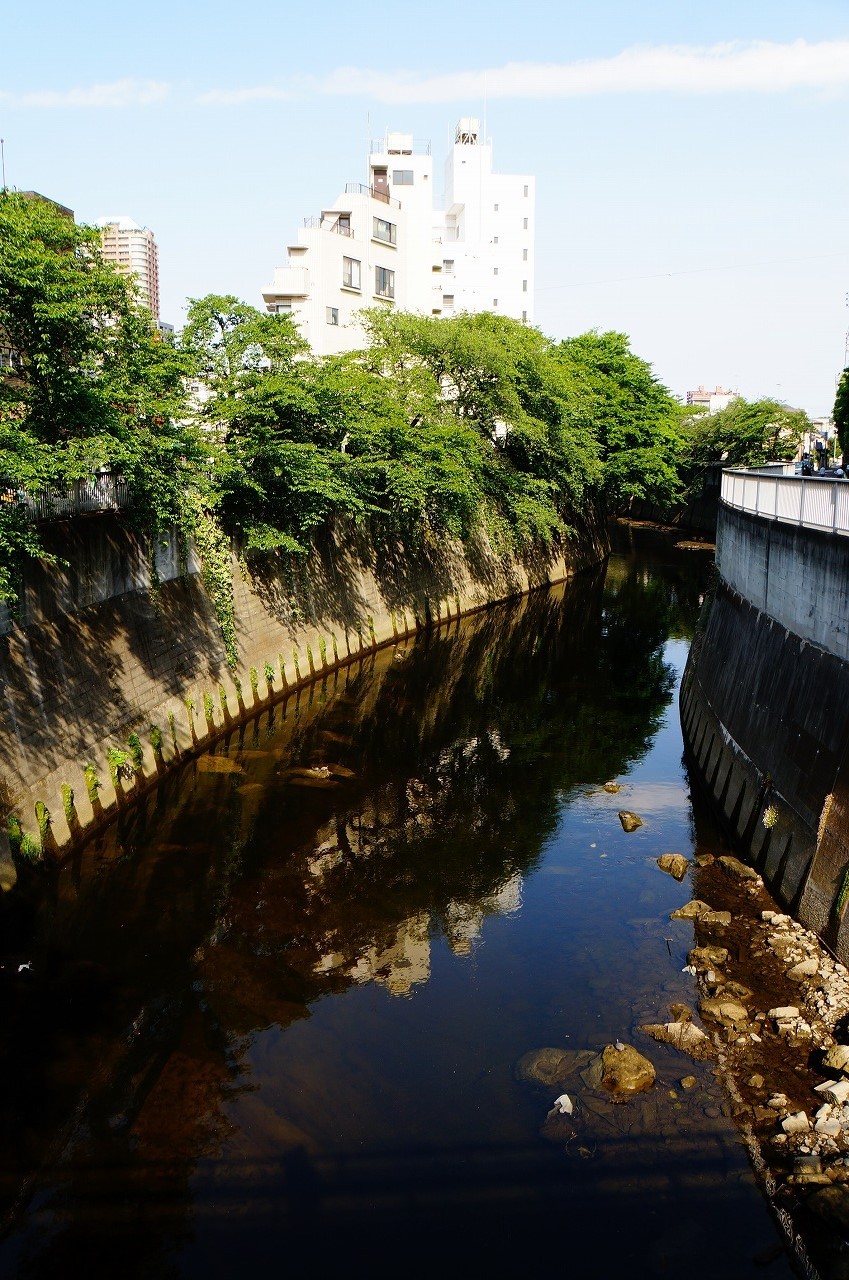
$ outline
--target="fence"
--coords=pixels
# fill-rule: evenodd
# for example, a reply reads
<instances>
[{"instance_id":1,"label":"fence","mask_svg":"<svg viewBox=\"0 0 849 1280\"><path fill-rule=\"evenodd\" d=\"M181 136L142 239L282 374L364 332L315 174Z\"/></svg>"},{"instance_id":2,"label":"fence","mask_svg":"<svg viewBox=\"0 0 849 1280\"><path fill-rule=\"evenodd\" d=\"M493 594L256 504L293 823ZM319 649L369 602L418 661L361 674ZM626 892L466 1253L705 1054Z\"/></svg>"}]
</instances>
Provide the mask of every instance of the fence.
<instances>
[{"instance_id":1,"label":"fence","mask_svg":"<svg viewBox=\"0 0 849 1280\"><path fill-rule=\"evenodd\" d=\"M751 471L725 470L722 475L721 499L724 504L735 509L783 522L849 536L849 481Z\"/></svg>"},{"instance_id":2,"label":"fence","mask_svg":"<svg viewBox=\"0 0 849 1280\"><path fill-rule=\"evenodd\" d=\"M105 473L88 479L74 482L67 489L59 490L48 489L37 493L29 493L16 488L8 482L0 483L0 502L17 504L25 508L34 521L46 521L78 515L126 508L129 504L128 488L124 477Z\"/></svg>"}]
</instances>

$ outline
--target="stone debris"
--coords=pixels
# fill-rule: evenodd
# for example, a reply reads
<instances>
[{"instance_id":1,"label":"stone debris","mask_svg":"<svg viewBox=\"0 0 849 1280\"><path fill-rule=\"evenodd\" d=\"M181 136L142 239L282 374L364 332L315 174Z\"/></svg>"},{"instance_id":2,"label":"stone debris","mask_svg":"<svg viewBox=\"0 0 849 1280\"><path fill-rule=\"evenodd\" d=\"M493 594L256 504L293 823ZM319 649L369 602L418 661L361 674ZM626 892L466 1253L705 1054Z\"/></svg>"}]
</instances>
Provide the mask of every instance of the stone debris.
<instances>
[{"instance_id":1,"label":"stone debris","mask_svg":"<svg viewBox=\"0 0 849 1280\"><path fill-rule=\"evenodd\" d=\"M681 881L686 874L689 867L689 862L682 854L674 853L664 854L657 858L657 865L663 871L673 876L676 880Z\"/></svg>"},{"instance_id":2,"label":"stone debris","mask_svg":"<svg viewBox=\"0 0 849 1280\"><path fill-rule=\"evenodd\" d=\"M617 794L621 789L621 785L613 780L607 781L609 782L604 783L602 789L609 794Z\"/></svg>"},{"instance_id":3,"label":"stone debris","mask_svg":"<svg viewBox=\"0 0 849 1280\"><path fill-rule=\"evenodd\" d=\"M640 1030L659 1042L666 1043L688 1054L696 1060L703 1060L713 1056L713 1046L711 1040L703 1030L690 1021L675 1021L662 1024L641 1025Z\"/></svg>"},{"instance_id":4,"label":"stone debris","mask_svg":"<svg viewBox=\"0 0 849 1280\"><path fill-rule=\"evenodd\" d=\"M759 886L763 884L762 878L754 868L731 856L720 856L717 861L724 871L738 881L750 881L755 883Z\"/></svg>"},{"instance_id":5,"label":"stone debris","mask_svg":"<svg viewBox=\"0 0 849 1280\"><path fill-rule=\"evenodd\" d=\"M800 1111L785 1118L781 1121L781 1126L786 1134L809 1133L811 1126L807 1115L804 1111Z\"/></svg>"},{"instance_id":6,"label":"stone debris","mask_svg":"<svg viewBox=\"0 0 849 1280\"><path fill-rule=\"evenodd\" d=\"M745 1026L749 1021L749 1014L745 1007L735 1000L718 997L702 999L699 1005L700 1013L704 1017L730 1025L736 1028Z\"/></svg>"},{"instance_id":7,"label":"stone debris","mask_svg":"<svg viewBox=\"0 0 849 1280\"><path fill-rule=\"evenodd\" d=\"M629 811L619 811L618 816L621 824L625 832L631 832L643 825L642 820L637 814Z\"/></svg>"},{"instance_id":8,"label":"stone debris","mask_svg":"<svg viewBox=\"0 0 849 1280\"><path fill-rule=\"evenodd\" d=\"M677 909L670 914L670 919L700 919L706 914L711 913L713 909L708 904L696 899L692 899L681 907Z\"/></svg>"},{"instance_id":9,"label":"stone debris","mask_svg":"<svg viewBox=\"0 0 849 1280\"><path fill-rule=\"evenodd\" d=\"M849 1075L849 1045L838 1044L833 1046L825 1055L823 1059L823 1065L830 1070L842 1072Z\"/></svg>"},{"instance_id":10,"label":"stone debris","mask_svg":"<svg viewBox=\"0 0 849 1280\"><path fill-rule=\"evenodd\" d=\"M722 966L728 961L728 950L723 947L707 945L694 947L688 954L688 963L698 971L705 971Z\"/></svg>"}]
</instances>

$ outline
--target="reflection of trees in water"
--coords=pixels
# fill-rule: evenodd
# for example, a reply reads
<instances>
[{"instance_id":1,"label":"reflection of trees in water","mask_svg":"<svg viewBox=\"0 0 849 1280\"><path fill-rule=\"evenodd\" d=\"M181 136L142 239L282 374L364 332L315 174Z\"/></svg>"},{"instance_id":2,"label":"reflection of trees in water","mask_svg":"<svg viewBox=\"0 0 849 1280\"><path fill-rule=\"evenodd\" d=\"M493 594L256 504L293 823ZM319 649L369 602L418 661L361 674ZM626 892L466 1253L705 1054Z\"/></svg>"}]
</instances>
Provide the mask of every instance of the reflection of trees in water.
<instances>
[{"instance_id":1,"label":"reflection of trees in water","mask_svg":"<svg viewBox=\"0 0 849 1280\"><path fill-rule=\"evenodd\" d=\"M33 983L26 1012L6 1021L17 1035L3 1050L7 1072L29 1079L4 1114L13 1143L32 1144L20 1167L40 1157L32 1123L45 1096L58 1097L50 1123L87 1083L90 1063L105 1056L114 1064L95 1087L96 1109L113 1120L89 1127L79 1150L129 1169L142 1195L156 1151L169 1151L169 1129L178 1135L163 1195L178 1199L194 1162L218 1147L226 1130L218 1102L243 1071L243 1051L252 1030L305 1017L314 998L372 979L401 995L429 977L431 937L440 932L458 955L470 952L486 915L518 909L523 878L535 864L570 790L617 775L646 750L670 696L673 676L661 658L672 612L681 608L665 583L625 559L601 574L479 615L338 673L237 730L215 752L235 769L217 773L193 763L93 843L59 876L36 916L34 945L44 974L77 974L96 998L85 1002L90 1026L54 1026L51 981ZM296 1150L304 1135L275 1133L278 1150ZM125 1052L120 1038L142 1009L142 1026Z\"/></svg>"}]
</instances>

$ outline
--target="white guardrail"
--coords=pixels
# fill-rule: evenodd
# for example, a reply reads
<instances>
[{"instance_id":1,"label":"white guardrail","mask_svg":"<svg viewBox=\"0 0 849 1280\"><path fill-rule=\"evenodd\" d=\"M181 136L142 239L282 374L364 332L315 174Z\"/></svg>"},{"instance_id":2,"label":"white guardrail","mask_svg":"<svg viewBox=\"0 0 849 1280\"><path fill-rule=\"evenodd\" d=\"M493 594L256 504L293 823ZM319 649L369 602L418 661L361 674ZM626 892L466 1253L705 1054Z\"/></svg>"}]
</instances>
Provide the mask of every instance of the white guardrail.
<instances>
[{"instance_id":1,"label":"white guardrail","mask_svg":"<svg viewBox=\"0 0 849 1280\"><path fill-rule=\"evenodd\" d=\"M849 481L845 480L749 471L727 470L722 473L721 499L727 506L753 514L814 529L849 535Z\"/></svg>"}]
</instances>

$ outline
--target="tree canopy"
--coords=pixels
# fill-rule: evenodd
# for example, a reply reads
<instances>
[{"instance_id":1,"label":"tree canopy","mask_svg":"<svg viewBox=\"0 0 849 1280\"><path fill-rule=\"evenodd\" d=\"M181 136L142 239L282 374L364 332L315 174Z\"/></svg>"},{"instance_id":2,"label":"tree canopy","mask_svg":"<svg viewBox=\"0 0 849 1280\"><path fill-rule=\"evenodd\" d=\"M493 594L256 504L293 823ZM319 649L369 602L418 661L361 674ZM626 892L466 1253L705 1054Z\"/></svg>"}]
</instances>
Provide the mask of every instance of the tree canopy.
<instances>
[{"instance_id":1,"label":"tree canopy","mask_svg":"<svg viewBox=\"0 0 849 1280\"><path fill-rule=\"evenodd\" d=\"M528 550L575 536L588 512L619 509L635 497L670 502L679 490L677 463L687 437L680 408L621 333L589 333L557 344L536 329L488 312L442 319L381 308L362 313L368 342L362 351L323 359L313 357L289 316L266 314L226 294L190 300L188 320L178 340L159 334L125 278L102 257L98 230L79 226L49 202L0 193L0 344L13 352L11 366L0 371L0 475L15 492L32 492L111 468L126 476L133 502L128 517L150 536L173 523L192 536L220 588L230 539L246 557L268 550L304 553L315 531L337 515L369 523L398 544L437 546L447 538L469 540L484 531L499 550ZM22 557L39 553L38 530L19 503L0 503L0 598L11 600ZM705 456L720 445L703 440L698 445Z\"/></svg>"}]
</instances>

